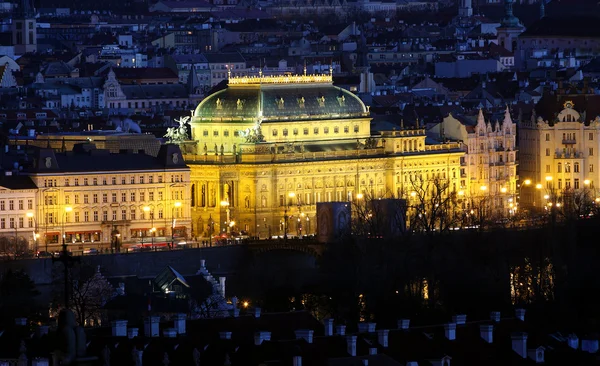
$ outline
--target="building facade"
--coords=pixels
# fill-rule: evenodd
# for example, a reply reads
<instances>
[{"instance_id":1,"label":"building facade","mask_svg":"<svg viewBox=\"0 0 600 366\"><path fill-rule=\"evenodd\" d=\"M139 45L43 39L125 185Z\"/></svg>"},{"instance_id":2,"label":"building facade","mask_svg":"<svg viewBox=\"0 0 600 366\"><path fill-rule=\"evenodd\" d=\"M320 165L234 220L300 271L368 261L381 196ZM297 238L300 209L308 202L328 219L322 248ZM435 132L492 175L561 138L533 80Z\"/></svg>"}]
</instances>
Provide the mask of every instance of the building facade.
<instances>
[{"instance_id":1,"label":"building facade","mask_svg":"<svg viewBox=\"0 0 600 366\"><path fill-rule=\"evenodd\" d=\"M597 106L600 101L599 96L591 94L565 94L560 90L554 95L545 95L537 105L531 119L522 123L519 134L520 158L520 175L523 206L540 209L549 203L547 199L556 199L567 193L586 191L595 198L600 177L598 168L600 163L598 155L600 151L600 111Z\"/></svg>"},{"instance_id":2,"label":"building facade","mask_svg":"<svg viewBox=\"0 0 600 366\"><path fill-rule=\"evenodd\" d=\"M443 122L431 128L429 134L436 138L447 138L465 143L466 148L465 156L461 158L460 178L460 188L467 197L488 197L495 211L504 215L516 212L518 175L517 174L516 124L512 120L507 106L502 123L486 121L482 110L480 110L475 125L469 125L462 122L451 114L444 118Z\"/></svg>"},{"instance_id":3,"label":"building facade","mask_svg":"<svg viewBox=\"0 0 600 366\"><path fill-rule=\"evenodd\" d=\"M183 156L191 169L191 197L192 215L197 236L206 236L221 232L235 230L262 237L312 234L316 232L315 214L317 202L344 201L350 203L359 197L370 198L409 197L416 179L430 180L436 178L448 180L458 190L460 158L464 153L458 143L427 145L424 128L399 129L371 137L369 108L355 95L346 90L333 86L331 75L266 76L261 74L257 77L231 77L228 88L210 95L199 104L192 119L192 138L197 146L196 153Z\"/></svg>"},{"instance_id":4,"label":"building facade","mask_svg":"<svg viewBox=\"0 0 600 366\"><path fill-rule=\"evenodd\" d=\"M40 245L46 248L56 249L63 237L72 250L80 250L86 247L107 247L140 241L145 238L160 237L171 239L188 237L190 233L190 212L189 193L190 169L185 165L178 147L174 145L162 145L157 157L129 152L113 154L106 150L95 149L92 144L81 144L75 146L72 152L56 153L51 149L39 149L29 176L37 188L35 206L27 211L34 222L35 231L41 238Z\"/></svg>"}]
</instances>

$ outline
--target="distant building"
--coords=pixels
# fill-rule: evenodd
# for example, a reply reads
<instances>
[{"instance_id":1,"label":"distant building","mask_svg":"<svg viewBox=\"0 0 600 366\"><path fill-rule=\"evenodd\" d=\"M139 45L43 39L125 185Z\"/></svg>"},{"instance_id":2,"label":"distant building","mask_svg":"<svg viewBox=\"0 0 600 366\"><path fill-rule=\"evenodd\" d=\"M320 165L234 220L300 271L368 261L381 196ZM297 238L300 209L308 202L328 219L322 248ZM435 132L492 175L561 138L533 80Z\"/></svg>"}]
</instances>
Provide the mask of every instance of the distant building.
<instances>
[{"instance_id":1,"label":"distant building","mask_svg":"<svg viewBox=\"0 0 600 366\"><path fill-rule=\"evenodd\" d=\"M34 12L33 5L31 0L21 0L20 5L16 12L14 14L12 22L12 41L14 48L14 55L22 55L26 53L30 53L37 52L37 33L36 20Z\"/></svg>"}]
</instances>

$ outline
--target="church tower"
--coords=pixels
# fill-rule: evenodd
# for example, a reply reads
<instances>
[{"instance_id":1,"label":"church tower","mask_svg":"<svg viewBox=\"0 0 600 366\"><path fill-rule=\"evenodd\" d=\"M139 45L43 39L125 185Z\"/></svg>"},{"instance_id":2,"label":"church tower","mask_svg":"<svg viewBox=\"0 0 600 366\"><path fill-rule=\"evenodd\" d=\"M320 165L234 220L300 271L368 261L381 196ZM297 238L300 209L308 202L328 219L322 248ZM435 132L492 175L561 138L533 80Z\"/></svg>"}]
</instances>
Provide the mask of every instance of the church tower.
<instances>
[{"instance_id":1,"label":"church tower","mask_svg":"<svg viewBox=\"0 0 600 366\"><path fill-rule=\"evenodd\" d=\"M458 16L461 17L471 17L473 14L472 4L472 0L460 0L459 3Z\"/></svg>"},{"instance_id":2,"label":"church tower","mask_svg":"<svg viewBox=\"0 0 600 366\"><path fill-rule=\"evenodd\" d=\"M14 48L15 55L22 55L26 53L37 52L37 36L35 15L31 0L22 0L17 10L14 14L11 27L12 33L12 41Z\"/></svg>"},{"instance_id":3,"label":"church tower","mask_svg":"<svg viewBox=\"0 0 600 366\"><path fill-rule=\"evenodd\" d=\"M511 52L515 52L515 46L517 37L524 31L524 28L521 24L518 18L513 15L513 6L514 0L505 0L505 15L501 22L501 26L497 28L498 44L506 49Z\"/></svg>"}]
</instances>

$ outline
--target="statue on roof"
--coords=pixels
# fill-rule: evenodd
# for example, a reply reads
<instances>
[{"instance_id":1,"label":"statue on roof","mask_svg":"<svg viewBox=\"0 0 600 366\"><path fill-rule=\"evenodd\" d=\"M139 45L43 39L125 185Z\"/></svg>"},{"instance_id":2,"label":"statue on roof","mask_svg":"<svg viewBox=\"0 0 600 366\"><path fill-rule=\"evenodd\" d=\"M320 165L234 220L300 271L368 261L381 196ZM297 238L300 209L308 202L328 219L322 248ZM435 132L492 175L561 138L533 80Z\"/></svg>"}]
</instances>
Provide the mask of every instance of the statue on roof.
<instances>
[{"instance_id":1,"label":"statue on roof","mask_svg":"<svg viewBox=\"0 0 600 366\"><path fill-rule=\"evenodd\" d=\"M167 132L163 137L167 138L169 143L180 143L188 139L187 126L189 124L190 116L186 116L175 120L180 126L167 128Z\"/></svg>"}]
</instances>

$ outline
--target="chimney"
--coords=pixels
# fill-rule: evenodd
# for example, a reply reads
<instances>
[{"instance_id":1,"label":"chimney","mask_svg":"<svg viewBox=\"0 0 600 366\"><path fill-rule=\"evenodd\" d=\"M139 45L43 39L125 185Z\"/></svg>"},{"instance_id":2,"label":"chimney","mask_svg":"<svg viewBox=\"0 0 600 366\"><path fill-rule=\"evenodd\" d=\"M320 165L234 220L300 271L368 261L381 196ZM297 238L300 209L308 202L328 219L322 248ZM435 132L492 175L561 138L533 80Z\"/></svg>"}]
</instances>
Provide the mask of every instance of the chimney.
<instances>
[{"instance_id":1,"label":"chimney","mask_svg":"<svg viewBox=\"0 0 600 366\"><path fill-rule=\"evenodd\" d=\"M517 309L515 309L515 317L520 320L523 321L525 320L525 309L519 308Z\"/></svg>"},{"instance_id":2,"label":"chimney","mask_svg":"<svg viewBox=\"0 0 600 366\"><path fill-rule=\"evenodd\" d=\"M544 354L545 348L543 347L539 347L535 349L529 349L528 352L528 358L532 360L536 363L544 363Z\"/></svg>"},{"instance_id":3,"label":"chimney","mask_svg":"<svg viewBox=\"0 0 600 366\"><path fill-rule=\"evenodd\" d=\"M402 329L405 330L409 329L410 325L410 319L399 319L397 323L398 323L398 329Z\"/></svg>"},{"instance_id":4,"label":"chimney","mask_svg":"<svg viewBox=\"0 0 600 366\"><path fill-rule=\"evenodd\" d=\"M337 326L336 327L336 334L339 335L345 335L346 326L344 325L339 325Z\"/></svg>"},{"instance_id":5,"label":"chimney","mask_svg":"<svg viewBox=\"0 0 600 366\"><path fill-rule=\"evenodd\" d=\"M378 351L376 347L370 347L369 350L369 355L377 355Z\"/></svg>"},{"instance_id":6,"label":"chimney","mask_svg":"<svg viewBox=\"0 0 600 366\"><path fill-rule=\"evenodd\" d=\"M358 323L358 332L360 333L364 333L368 331L368 324L365 322L362 322Z\"/></svg>"},{"instance_id":7,"label":"chimney","mask_svg":"<svg viewBox=\"0 0 600 366\"><path fill-rule=\"evenodd\" d=\"M518 333L513 333L511 336L512 343L512 347L513 351L523 358L527 358L527 333L520 332Z\"/></svg>"},{"instance_id":8,"label":"chimney","mask_svg":"<svg viewBox=\"0 0 600 366\"><path fill-rule=\"evenodd\" d=\"M296 339L304 339L307 343L312 344L313 342L313 336L314 332L313 330L305 329L295 330Z\"/></svg>"},{"instance_id":9,"label":"chimney","mask_svg":"<svg viewBox=\"0 0 600 366\"><path fill-rule=\"evenodd\" d=\"M256 318L260 318L261 316L261 308L255 308L254 311L254 317Z\"/></svg>"},{"instance_id":10,"label":"chimney","mask_svg":"<svg viewBox=\"0 0 600 366\"><path fill-rule=\"evenodd\" d=\"M232 311L232 317L236 318L239 317L240 311L240 309L236 308L235 307Z\"/></svg>"},{"instance_id":11,"label":"chimney","mask_svg":"<svg viewBox=\"0 0 600 366\"><path fill-rule=\"evenodd\" d=\"M231 339L232 333L233 332L227 331L221 331L223 332L219 332L219 337L224 340Z\"/></svg>"},{"instance_id":12,"label":"chimney","mask_svg":"<svg viewBox=\"0 0 600 366\"><path fill-rule=\"evenodd\" d=\"M293 356L293 366L302 366L302 357L300 356Z\"/></svg>"},{"instance_id":13,"label":"chimney","mask_svg":"<svg viewBox=\"0 0 600 366\"><path fill-rule=\"evenodd\" d=\"M127 331L127 337L130 339L134 338L138 336L139 330L138 328L128 328Z\"/></svg>"},{"instance_id":14,"label":"chimney","mask_svg":"<svg viewBox=\"0 0 600 366\"><path fill-rule=\"evenodd\" d=\"M382 347L386 348L388 347L389 331L390 330L385 329L381 329L377 331L378 342Z\"/></svg>"},{"instance_id":15,"label":"chimney","mask_svg":"<svg viewBox=\"0 0 600 366\"><path fill-rule=\"evenodd\" d=\"M20 318L15 318L15 325L20 326L26 326L27 324L27 318L19 317Z\"/></svg>"},{"instance_id":16,"label":"chimney","mask_svg":"<svg viewBox=\"0 0 600 366\"><path fill-rule=\"evenodd\" d=\"M115 337L123 337L127 336L127 325L128 321L126 320L116 320L111 322L112 330L112 336Z\"/></svg>"},{"instance_id":17,"label":"chimney","mask_svg":"<svg viewBox=\"0 0 600 366\"><path fill-rule=\"evenodd\" d=\"M581 349L583 352L594 353L598 352L599 344L599 343L597 339L592 339L588 338L586 339L582 339L581 344Z\"/></svg>"},{"instance_id":18,"label":"chimney","mask_svg":"<svg viewBox=\"0 0 600 366\"><path fill-rule=\"evenodd\" d=\"M456 338L456 324L454 323L448 323L447 325L446 323L444 327L445 331L445 335L448 340L455 340Z\"/></svg>"},{"instance_id":19,"label":"chimney","mask_svg":"<svg viewBox=\"0 0 600 366\"><path fill-rule=\"evenodd\" d=\"M324 320L324 335L327 336L332 336L333 334L333 319L329 318L325 319Z\"/></svg>"},{"instance_id":20,"label":"chimney","mask_svg":"<svg viewBox=\"0 0 600 366\"><path fill-rule=\"evenodd\" d=\"M481 324L480 327L480 333L481 337L485 342L489 343L493 343L493 325L487 324Z\"/></svg>"},{"instance_id":21,"label":"chimney","mask_svg":"<svg viewBox=\"0 0 600 366\"><path fill-rule=\"evenodd\" d=\"M490 320L492 320L494 322L500 322L500 319L501 313L497 311L492 311L490 314Z\"/></svg>"},{"instance_id":22,"label":"chimney","mask_svg":"<svg viewBox=\"0 0 600 366\"><path fill-rule=\"evenodd\" d=\"M271 337L271 332L263 331L259 331L261 332L256 332L254 336L255 344L257 346L262 344L264 340L265 341L270 341Z\"/></svg>"},{"instance_id":23,"label":"chimney","mask_svg":"<svg viewBox=\"0 0 600 366\"><path fill-rule=\"evenodd\" d=\"M367 359L363 359L362 361L362 365L364 366L368 366L369 364L369 360Z\"/></svg>"},{"instance_id":24,"label":"chimney","mask_svg":"<svg viewBox=\"0 0 600 366\"><path fill-rule=\"evenodd\" d=\"M174 315L173 320L175 330L176 328L177 334L186 334L186 318L187 318L186 314L182 313L177 313L179 314Z\"/></svg>"},{"instance_id":25,"label":"chimney","mask_svg":"<svg viewBox=\"0 0 600 366\"><path fill-rule=\"evenodd\" d=\"M464 314L459 314L452 316L452 322L458 325L464 325L466 322L466 315Z\"/></svg>"},{"instance_id":26,"label":"chimney","mask_svg":"<svg viewBox=\"0 0 600 366\"><path fill-rule=\"evenodd\" d=\"M200 262L200 267L201 267L200 271L202 272L206 270L205 261L206 263L205 259L201 259Z\"/></svg>"},{"instance_id":27,"label":"chimney","mask_svg":"<svg viewBox=\"0 0 600 366\"><path fill-rule=\"evenodd\" d=\"M40 325L37 330L37 336L40 337L41 337L48 334L49 328L49 326L45 325Z\"/></svg>"},{"instance_id":28,"label":"chimney","mask_svg":"<svg viewBox=\"0 0 600 366\"><path fill-rule=\"evenodd\" d=\"M348 335L350 336L346 336L347 346L347 351L350 356L356 356L357 340L357 336L353 335Z\"/></svg>"},{"instance_id":29,"label":"chimney","mask_svg":"<svg viewBox=\"0 0 600 366\"><path fill-rule=\"evenodd\" d=\"M226 291L226 277L219 277L220 290L222 298L223 297L225 297Z\"/></svg>"},{"instance_id":30,"label":"chimney","mask_svg":"<svg viewBox=\"0 0 600 366\"><path fill-rule=\"evenodd\" d=\"M147 337L158 337L159 335L159 325L160 317L156 316L151 316L144 319L144 335Z\"/></svg>"},{"instance_id":31,"label":"chimney","mask_svg":"<svg viewBox=\"0 0 600 366\"><path fill-rule=\"evenodd\" d=\"M577 350L579 347L579 340L576 334L573 333L568 336L567 343L570 348Z\"/></svg>"},{"instance_id":32,"label":"chimney","mask_svg":"<svg viewBox=\"0 0 600 366\"><path fill-rule=\"evenodd\" d=\"M376 323L370 322L371 323L367 323L367 331L370 333L372 333L376 331Z\"/></svg>"},{"instance_id":33,"label":"chimney","mask_svg":"<svg viewBox=\"0 0 600 366\"><path fill-rule=\"evenodd\" d=\"M174 328L167 328L163 330L163 336L166 338L176 338L177 334L177 330Z\"/></svg>"}]
</instances>

